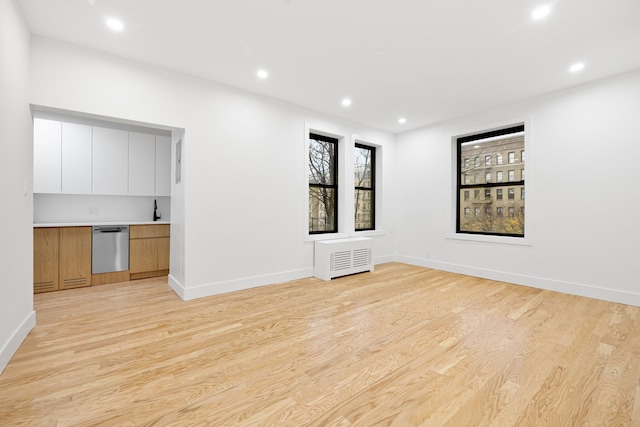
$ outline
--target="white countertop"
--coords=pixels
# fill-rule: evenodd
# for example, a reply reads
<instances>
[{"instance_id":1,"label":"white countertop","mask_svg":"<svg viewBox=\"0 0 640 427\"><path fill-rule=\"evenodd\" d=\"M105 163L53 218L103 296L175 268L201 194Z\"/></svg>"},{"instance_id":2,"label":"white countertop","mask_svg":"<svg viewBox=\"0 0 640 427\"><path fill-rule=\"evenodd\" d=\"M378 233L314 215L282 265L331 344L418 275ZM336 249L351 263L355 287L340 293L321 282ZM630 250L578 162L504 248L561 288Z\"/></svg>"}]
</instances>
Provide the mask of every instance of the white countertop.
<instances>
[{"instance_id":1,"label":"white countertop","mask_svg":"<svg viewBox=\"0 0 640 427\"><path fill-rule=\"evenodd\" d=\"M33 228L54 227L65 227L88 226L99 226L122 225L151 225L170 224L170 221L140 221L136 222L126 221L122 221L120 222L97 222L67 223L41 223L33 224Z\"/></svg>"}]
</instances>

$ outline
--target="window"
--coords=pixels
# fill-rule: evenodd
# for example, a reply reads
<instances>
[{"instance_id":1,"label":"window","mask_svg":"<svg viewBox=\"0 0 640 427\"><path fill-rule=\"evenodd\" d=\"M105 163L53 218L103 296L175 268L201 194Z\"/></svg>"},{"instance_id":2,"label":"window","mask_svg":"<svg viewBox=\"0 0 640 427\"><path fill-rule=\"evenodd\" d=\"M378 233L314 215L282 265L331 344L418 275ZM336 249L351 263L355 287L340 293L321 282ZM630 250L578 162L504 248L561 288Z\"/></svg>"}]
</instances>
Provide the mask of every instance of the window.
<instances>
[{"instance_id":1,"label":"window","mask_svg":"<svg viewBox=\"0 0 640 427\"><path fill-rule=\"evenodd\" d=\"M476 156L474 159L474 166L476 167L480 167L480 158Z\"/></svg>"},{"instance_id":2,"label":"window","mask_svg":"<svg viewBox=\"0 0 640 427\"><path fill-rule=\"evenodd\" d=\"M356 231L375 230L375 157L376 151L374 147L359 144L355 144L354 160L354 181L355 185L354 204L356 218L355 227Z\"/></svg>"},{"instance_id":3,"label":"window","mask_svg":"<svg viewBox=\"0 0 640 427\"><path fill-rule=\"evenodd\" d=\"M337 175L338 155L338 139L316 134L310 132L309 139L309 234L332 233L338 232L338 208L337 204L338 198L338 179Z\"/></svg>"},{"instance_id":4,"label":"window","mask_svg":"<svg viewBox=\"0 0 640 427\"><path fill-rule=\"evenodd\" d=\"M456 233L462 233L517 237L524 237L524 170L524 124L456 138L457 157L456 161L458 169L457 178L457 200ZM521 176L516 178L517 169L505 170L503 155L506 155L508 164L522 163ZM482 172L485 179L481 182L474 176L478 173L474 170L483 159L484 163ZM521 198L516 199L515 194L519 187ZM518 152L522 154L519 162L516 156ZM473 200L468 200L472 190ZM480 201L479 194L483 194L484 198ZM504 172L508 173L505 182ZM465 162L466 158L474 161ZM503 198L506 189L507 197ZM495 212L495 216L490 215Z\"/></svg>"}]
</instances>

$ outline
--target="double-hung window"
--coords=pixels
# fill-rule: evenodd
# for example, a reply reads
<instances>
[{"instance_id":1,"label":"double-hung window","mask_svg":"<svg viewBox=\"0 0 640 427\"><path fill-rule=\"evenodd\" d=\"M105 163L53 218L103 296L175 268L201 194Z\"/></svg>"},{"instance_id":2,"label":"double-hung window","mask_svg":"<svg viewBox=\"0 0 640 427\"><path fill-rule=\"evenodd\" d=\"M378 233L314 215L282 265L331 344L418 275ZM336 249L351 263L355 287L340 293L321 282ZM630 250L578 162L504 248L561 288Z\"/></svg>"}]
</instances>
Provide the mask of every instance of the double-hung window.
<instances>
[{"instance_id":1,"label":"double-hung window","mask_svg":"<svg viewBox=\"0 0 640 427\"><path fill-rule=\"evenodd\" d=\"M309 133L309 230L309 234L336 233L338 229L338 139L318 134Z\"/></svg>"},{"instance_id":2,"label":"double-hung window","mask_svg":"<svg viewBox=\"0 0 640 427\"><path fill-rule=\"evenodd\" d=\"M524 142L525 136L524 125L515 125L510 127L468 135L456 138L457 150L457 200L456 233L520 237L524 237ZM521 173L519 182L513 168L507 169L503 162L504 157L509 165L517 162L516 153L520 153ZM485 177L484 183L476 181L472 183L464 178L469 175L483 173ZM480 189L484 190L485 198L474 197L471 201L465 196L470 190L476 194ZM468 159L485 159L485 162L464 162ZM496 198L488 197L495 187ZM506 168L507 182L502 179ZM520 192L521 198L515 198L516 191ZM495 182L487 178L496 176ZM507 192L507 198L503 197L503 192ZM495 210L496 216L489 214ZM476 215L468 215L472 210ZM489 160L495 158L495 164ZM508 216L502 213L508 211Z\"/></svg>"},{"instance_id":3,"label":"double-hung window","mask_svg":"<svg viewBox=\"0 0 640 427\"><path fill-rule=\"evenodd\" d=\"M374 147L356 143L354 154L354 181L355 189L354 198L355 220L355 231L375 230L375 192L376 148Z\"/></svg>"}]
</instances>

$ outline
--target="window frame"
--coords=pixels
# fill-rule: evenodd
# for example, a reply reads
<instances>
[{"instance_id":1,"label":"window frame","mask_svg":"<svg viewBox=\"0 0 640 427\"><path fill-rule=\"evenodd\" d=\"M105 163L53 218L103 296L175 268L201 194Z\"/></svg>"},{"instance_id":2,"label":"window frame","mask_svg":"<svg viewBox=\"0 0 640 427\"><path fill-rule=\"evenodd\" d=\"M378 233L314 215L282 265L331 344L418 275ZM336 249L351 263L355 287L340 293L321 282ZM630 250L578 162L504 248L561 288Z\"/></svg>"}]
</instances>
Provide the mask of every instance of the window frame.
<instances>
[{"instance_id":1,"label":"window frame","mask_svg":"<svg viewBox=\"0 0 640 427\"><path fill-rule=\"evenodd\" d=\"M354 190L362 190L371 192L371 197L369 201L370 207L372 228L357 228L356 224L357 222L354 215L354 228L355 232L370 231L376 230L376 171L377 167L376 160L377 147L356 141L354 144L354 153L357 148L369 150L371 153L371 179L370 177L371 187L358 186L354 184Z\"/></svg>"},{"instance_id":2,"label":"window frame","mask_svg":"<svg viewBox=\"0 0 640 427\"><path fill-rule=\"evenodd\" d=\"M332 136L328 136L310 130L307 137L309 142L312 140L327 142L333 144L334 160L333 158L334 163L331 167L334 179L332 184L317 184L308 182L308 188L310 192L311 187L333 189L335 193L333 210L334 220L334 228L330 230L314 230L308 229L308 235L334 234L339 232L339 215L340 211L339 206L340 190L339 186L340 180L340 173L339 169L340 155L339 153L340 139ZM307 223L309 220L309 212L307 218Z\"/></svg>"},{"instance_id":3,"label":"window frame","mask_svg":"<svg viewBox=\"0 0 640 427\"><path fill-rule=\"evenodd\" d=\"M524 233L498 233L494 232L461 230L461 206L460 193L472 187L506 187L505 182L499 182L496 176L496 183L475 184L469 185L461 182L463 171L461 160L462 152L462 144L474 141L521 133L524 137L524 146L522 151L529 150L528 145L529 135L527 131L531 127L524 121L520 123L512 123L489 130L472 132L452 137L454 158L453 163L456 171L452 187L454 191L454 196L452 202L454 225L454 235L449 237L473 240L481 240L521 244L529 244L529 240L524 238L530 231L528 227L529 223L527 215L525 215ZM502 155L496 154L496 166L501 166L505 163L501 160ZM525 185L524 180L508 182L512 185Z\"/></svg>"}]
</instances>

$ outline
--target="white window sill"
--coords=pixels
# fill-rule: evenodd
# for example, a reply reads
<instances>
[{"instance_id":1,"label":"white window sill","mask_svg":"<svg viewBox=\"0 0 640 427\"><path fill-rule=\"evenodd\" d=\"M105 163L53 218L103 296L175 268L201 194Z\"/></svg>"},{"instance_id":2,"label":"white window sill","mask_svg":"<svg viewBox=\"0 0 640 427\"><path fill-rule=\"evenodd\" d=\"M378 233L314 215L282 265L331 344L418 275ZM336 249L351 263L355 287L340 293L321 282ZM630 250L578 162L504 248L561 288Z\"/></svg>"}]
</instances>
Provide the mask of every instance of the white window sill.
<instances>
[{"instance_id":1,"label":"white window sill","mask_svg":"<svg viewBox=\"0 0 640 427\"><path fill-rule=\"evenodd\" d=\"M446 237L447 239L458 240L481 242L488 243L493 243L513 245L528 246L532 246L531 238L523 237L497 236L485 235L470 234L460 233L449 233Z\"/></svg>"},{"instance_id":2,"label":"white window sill","mask_svg":"<svg viewBox=\"0 0 640 427\"><path fill-rule=\"evenodd\" d=\"M344 239L348 238L357 237L367 237L384 236L385 234L383 230L369 230L365 231L360 231L349 233L331 233L321 234L307 235L304 242L312 242L326 240Z\"/></svg>"}]
</instances>

